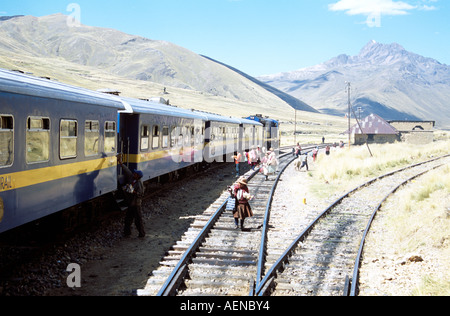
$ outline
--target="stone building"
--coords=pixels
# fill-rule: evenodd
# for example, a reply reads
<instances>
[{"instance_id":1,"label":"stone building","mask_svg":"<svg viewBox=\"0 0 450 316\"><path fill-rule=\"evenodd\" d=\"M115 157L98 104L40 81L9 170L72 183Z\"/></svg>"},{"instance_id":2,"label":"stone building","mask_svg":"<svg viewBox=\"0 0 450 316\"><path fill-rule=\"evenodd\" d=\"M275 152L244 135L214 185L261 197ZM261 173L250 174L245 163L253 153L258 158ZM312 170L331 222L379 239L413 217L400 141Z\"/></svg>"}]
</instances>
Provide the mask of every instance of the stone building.
<instances>
[{"instance_id":1,"label":"stone building","mask_svg":"<svg viewBox=\"0 0 450 316\"><path fill-rule=\"evenodd\" d=\"M434 133L435 121L389 121L389 124L398 130L400 134L400 138L402 142L406 142L412 144L428 144L433 142L434 138Z\"/></svg>"}]
</instances>

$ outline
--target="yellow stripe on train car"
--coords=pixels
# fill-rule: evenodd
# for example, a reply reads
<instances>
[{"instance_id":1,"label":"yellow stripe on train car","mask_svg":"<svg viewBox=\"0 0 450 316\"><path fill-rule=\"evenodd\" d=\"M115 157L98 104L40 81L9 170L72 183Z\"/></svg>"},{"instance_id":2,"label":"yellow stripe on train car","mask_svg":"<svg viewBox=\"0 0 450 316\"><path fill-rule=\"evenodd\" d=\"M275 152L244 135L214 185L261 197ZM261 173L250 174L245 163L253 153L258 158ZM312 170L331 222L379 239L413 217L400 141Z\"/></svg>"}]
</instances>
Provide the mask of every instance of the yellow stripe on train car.
<instances>
[{"instance_id":1,"label":"yellow stripe on train car","mask_svg":"<svg viewBox=\"0 0 450 316\"><path fill-rule=\"evenodd\" d=\"M4 205L3 200L0 196L0 223L2 222L4 214Z\"/></svg>"},{"instance_id":2,"label":"yellow stripe on train car","mask_svg":"<svg viewBox=\"0 0 450 316\"><path fill-rule=\"evenodd\" d=\"M99 159L69 164L55 166L6 174L0 175L0 192L3 192L11 190L18 189L38 184L84 174L106 169L117 166L117 158L114 156Z\"/></svg>"}]
</instances>

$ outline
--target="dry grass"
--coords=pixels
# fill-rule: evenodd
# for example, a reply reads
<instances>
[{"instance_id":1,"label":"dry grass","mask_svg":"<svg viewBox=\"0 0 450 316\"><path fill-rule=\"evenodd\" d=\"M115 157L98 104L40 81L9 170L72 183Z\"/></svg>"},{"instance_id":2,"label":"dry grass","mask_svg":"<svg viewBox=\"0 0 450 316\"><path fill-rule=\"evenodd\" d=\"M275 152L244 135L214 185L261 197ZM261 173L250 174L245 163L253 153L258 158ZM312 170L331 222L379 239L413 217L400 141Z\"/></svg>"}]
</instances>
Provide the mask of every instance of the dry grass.
<instances>
[{"instance_id":1,"label":"dry grass","mask_svg":"<svg viewBox=\"0 0 450 316\"><path fill-rule=\"evenodd\" d=\"M392 202L391 211L385 221L385 226L392 241L391 246L396 253L420 253L428 262L432 257L437 263L432 270L421 275L421 281L412 295L450 295L450 193L450 165L430 173L416 181L400 192Z\"/></svg>"},{"instance_id":2,"label":"dry grass","mask_svg":"<svg viewBox=\"0 0 450 316\"><path fill-rule=\"evenodd\" d=\"M404 143L377 145L371 145L370 148L373 154L372 158L366 146L354 146L350 148L338 149L334 150L330 156L320 155L318 159L315 175L318 181L325 182L334 185L341 186L345 190L358 183L361 183L368 179L372 178L407 165L427 160L427 159L449 153L450 141L441 141L433 143L433 146L414 146Z\"/></svg>"}]
</instances>

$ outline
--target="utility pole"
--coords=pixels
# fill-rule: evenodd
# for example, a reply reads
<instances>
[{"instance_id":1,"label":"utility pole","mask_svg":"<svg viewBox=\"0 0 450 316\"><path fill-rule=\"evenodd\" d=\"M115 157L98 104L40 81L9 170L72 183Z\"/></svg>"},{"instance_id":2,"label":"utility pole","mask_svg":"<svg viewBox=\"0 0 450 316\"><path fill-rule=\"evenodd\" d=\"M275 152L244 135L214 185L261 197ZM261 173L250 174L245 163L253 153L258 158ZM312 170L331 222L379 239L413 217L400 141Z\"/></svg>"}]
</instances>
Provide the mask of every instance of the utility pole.
<instances>
[{"instance_id":1,"label":"utility pole","mask_svg":"<svg viewBox=\"0 0 450 316\"><path fill-rule=\"evenodd\" d=\"M346 89L348 93L348 116L349 136L349 149L351 145L351 130L350 132L351 126L351 113L353 112L354 115L362 135L366 135L365 134L361 125L360 120L354 111L352 106L351 103L351 83L346 81L347 87ZM373 156L373 155L368 143L368 141L366 141L366 144L368 149L371 156L372 158Z\"/></svg>"},{"instance_id":2,"label":"utility pole","mask_svg":"<svg viewBox=\"0 0 450 316\"><path fill-rule=\"evenodd\" d=\"M297 111L298 110L294 109L295 113L295 124L294 139L294 145L298 144L297 143Z\"/></svg>"},{"instance_id":3,"label":"utility pole","mask_svg":"<svg viewBox=\"0 0 450 316\"><path fill-rule=\"evenodd\" d=\"M348 130L349 134L348 139L348 145L350 149L351 143L351 84L350 82L346 82L347 87L346 89L348 93Z\"/></svg>"}]
</instances>

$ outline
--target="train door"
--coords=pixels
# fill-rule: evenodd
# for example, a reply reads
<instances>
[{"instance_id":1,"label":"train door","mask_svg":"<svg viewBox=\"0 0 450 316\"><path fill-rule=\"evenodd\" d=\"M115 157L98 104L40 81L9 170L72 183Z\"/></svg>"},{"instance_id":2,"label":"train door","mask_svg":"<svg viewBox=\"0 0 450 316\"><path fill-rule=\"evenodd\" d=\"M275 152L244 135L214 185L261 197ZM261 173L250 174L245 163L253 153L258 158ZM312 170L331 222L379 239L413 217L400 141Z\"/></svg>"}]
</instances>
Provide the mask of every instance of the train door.
<instances>
[{"instance_id":1,"label":"train door","mask_svg":"<svg viewBox=\"0 0 450 316\"><path fill-rule=\"evenodd\" d=\"M132 168L130 158L134 151L137 153L141 146L141 133L139 121L139 115L125 114L121 113L119 121L119 126L117 129L118 133L117 148L117 153L122 155L123 162L128 168ZM122 168L118 164L118 180L120 184L124 184L126 180ZM138 144L133 144L133 139L139 142Z\"/></svg>"}]
</instances>

